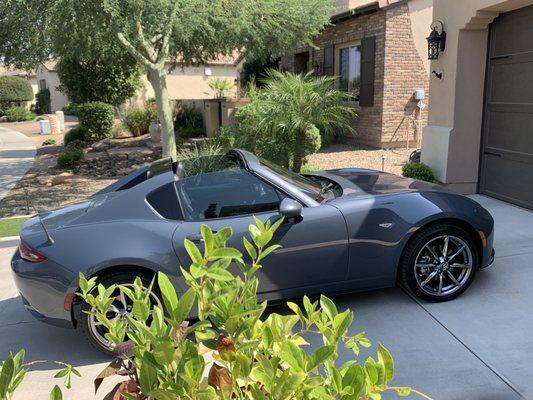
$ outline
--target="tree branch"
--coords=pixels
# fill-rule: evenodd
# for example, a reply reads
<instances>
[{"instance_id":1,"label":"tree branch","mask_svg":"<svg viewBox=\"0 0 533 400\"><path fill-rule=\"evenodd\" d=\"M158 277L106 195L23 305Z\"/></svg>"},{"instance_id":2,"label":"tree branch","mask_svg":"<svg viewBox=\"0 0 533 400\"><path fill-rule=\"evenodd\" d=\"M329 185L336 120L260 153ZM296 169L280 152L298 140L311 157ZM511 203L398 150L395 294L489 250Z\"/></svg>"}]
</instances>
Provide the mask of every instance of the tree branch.
<instances>
[{"instance_id":1,"label":"tree branch","mask_svg":"<svg viewBox=\"0 0 533 400\"><path fill-rule=\"evenodd\" d=\"M157 59L157 53L154 47L150 43L150 42L146 40L144 34L141 19L142 14L141 13L136 21L135 26L140 46L145 53L147 57L151 62L155 62Z\"/></svg>"},{"instance_id":2,"label":"tree branch","mask_svg":"<svg viewBox=\"0 0 533 400\"><path fill-rule=\"evenodd\" d=\"M166 30L163 34L162 47L159 55L158 62L161 62L161 57L166 59L169 49L170 38L172 35L172 31L175 17L178 11L179 5L179 0L175 0L175 2L171 14L170 12L169 20L167 25Z\"/></svg>"}]
</instances>

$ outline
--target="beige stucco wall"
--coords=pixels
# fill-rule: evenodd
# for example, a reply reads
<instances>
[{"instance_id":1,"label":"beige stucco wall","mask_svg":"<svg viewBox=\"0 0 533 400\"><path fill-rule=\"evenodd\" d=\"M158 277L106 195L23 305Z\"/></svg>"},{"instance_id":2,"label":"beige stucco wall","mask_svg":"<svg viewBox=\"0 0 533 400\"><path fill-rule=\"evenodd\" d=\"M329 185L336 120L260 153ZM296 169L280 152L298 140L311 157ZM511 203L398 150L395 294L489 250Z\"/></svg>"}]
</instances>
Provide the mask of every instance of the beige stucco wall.
<instances>
[{"instance_id":1,"label":"beige stucco wall","mask_svg":"<svg viewBox=\"0 0 533 400\"><path fill-rule=\"evenodd\" d=\"M51 111L54 112L60 110L64 105L68 103L68 97L57 89L60 84L59 77L56 71L49 70L42 65L37 69L36 76L36 80L37 84L43 78L46 82L46 86L50 89L51 107Z\"/></svg>"},{"instance_id":2,"label":"beige stucco wall","mask_svg":"<svg viewBox=\"0 0 533 400\"><path fill-rule=\"evenodd\" d=\"M474 193L477 189L482 122L488 29L489 25L499 14L533 4L533 0L434 0L434 20L441 20L444 24L447 35L446 51L440 54L439 59L431 62L430 70L444 73L442 81L432 75L430 82L429 115L429 124L424 131L422 160L433 168L439 180L464 193Z\"/></svg>"},{"instance_id":3,"label":"beige stucco wall","mask_svg":"<svg viewBox=\"0 0 533 400\"><path fill-rule=\"evenodd\" d=\"M214 78L219 78L226 79L233 83L239 78L240 70L240 66L220 65L205 66L178 68L173 70L167 77L167 84L170 98L179 100L186 99L209 99L214 97L214 93L208 86L209 79ZM143 87L139 94L139 100L145 101L155 96L152 88L145 75L142 77ZM229 94L229 97L235 97L237 89L237 84ZM211 75L206 75L206 68L211 69Z\"/></svg>"}]
</instances>

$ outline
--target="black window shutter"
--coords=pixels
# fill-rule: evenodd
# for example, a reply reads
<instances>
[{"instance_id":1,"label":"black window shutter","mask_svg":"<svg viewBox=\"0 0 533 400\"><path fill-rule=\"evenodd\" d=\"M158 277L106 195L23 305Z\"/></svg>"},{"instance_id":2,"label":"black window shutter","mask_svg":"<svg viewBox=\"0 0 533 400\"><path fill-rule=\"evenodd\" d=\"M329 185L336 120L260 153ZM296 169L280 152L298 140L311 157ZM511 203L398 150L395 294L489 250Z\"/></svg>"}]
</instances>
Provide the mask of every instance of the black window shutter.
<instances>
[{"instance_id":1,"label":"black window shutter","mask_svg":"<svg viewBox=\"0 0 533 400\"><path fill-rule=\"evenodd\" d=\"M359 104L361 106L374 106L374 90L375 68L375 57L376 37L362 38L361 45L362 49L361 62L361 82Z\"/></svg>"},{"instance_id":2,"label":"black window shutter","mask_svg":"<svg viewBox=\"0 0 533 400\"><path fill-rule=\"evenodd\" d=\"M333 76L334 74L334 70L335 50L334 46L335 45L325 46L324 51L324 52L323 74L329 76Z\"/></svg>"}]
</instances>

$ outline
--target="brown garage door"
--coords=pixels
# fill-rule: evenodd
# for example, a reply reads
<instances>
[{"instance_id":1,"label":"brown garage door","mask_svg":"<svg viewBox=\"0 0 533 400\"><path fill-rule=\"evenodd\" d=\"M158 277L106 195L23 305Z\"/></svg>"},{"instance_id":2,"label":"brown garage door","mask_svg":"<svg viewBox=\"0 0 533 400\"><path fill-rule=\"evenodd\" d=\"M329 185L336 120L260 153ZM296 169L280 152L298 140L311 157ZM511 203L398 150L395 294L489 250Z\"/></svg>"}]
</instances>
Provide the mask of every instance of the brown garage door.
<instances>
[{"instance_id":1,"label":"brown garage door","mask_svg":"<svg viewBox=\"0 0 533 400\"><path fill-rule=\"evenodd\" d=\"M523 9L503 14L495 20L491 27L489 53L483 140L482 146L480 192L528 208L533 208L533 7L528 7Z\"/></svg>"}]
</instances>

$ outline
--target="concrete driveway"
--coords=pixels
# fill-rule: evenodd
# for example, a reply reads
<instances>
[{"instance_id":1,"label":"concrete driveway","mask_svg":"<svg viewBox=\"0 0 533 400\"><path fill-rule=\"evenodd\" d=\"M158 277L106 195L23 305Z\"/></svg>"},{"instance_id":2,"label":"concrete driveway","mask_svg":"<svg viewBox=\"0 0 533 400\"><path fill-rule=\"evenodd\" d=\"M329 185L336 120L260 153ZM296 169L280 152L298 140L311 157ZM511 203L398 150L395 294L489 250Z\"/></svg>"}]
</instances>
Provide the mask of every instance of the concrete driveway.
<instances>
[{"instance_id":1,"label":"concrete driveway","mask_svg":"<svg viewBox=\"0 0 533 400\"><path fill-rule=\"evenodd\" d=\"M342 296L335 299L340 308L348 307L355 311L356 318L352 329L353 333L365 331L375 344L382 342L390 349L396 361L396 384L414 387L428 394L435 400L490 400L533 399L533 369L530 364L533 357L533 256L533 213L481 196L474 197L492 212L496 220L496 259L492 268L480 272L471 288L457 300L440 304L421 303L413 300L402 291L396 288L368 293ZM10 276L9 259L13 247L0 249L0 358L10 352L25 347L28 360L61 360L78 366L84 377L73 382L75 392L66 393L65 399L93 399L92 380L108 360L91 349L79 335L72 331L47 326L34 320L23 308ZM54 382L53 377L55 366L41 365L29 374L16 399L45 399ZM340 356L347 361L352 355L347 352Z\"/></svg>"},{"instance_id":2,"label":"concrete driveway","mask_svg":"<svg viewBox=\"0 0 533 400\"><path fill-rule=\"evenodd\" d=\"M33 141L23 134L7 128L0 127L0 199L6 195L15 185L18 180L31 168L36 151L36 147Z\"/></svg>"}]
</instances>

